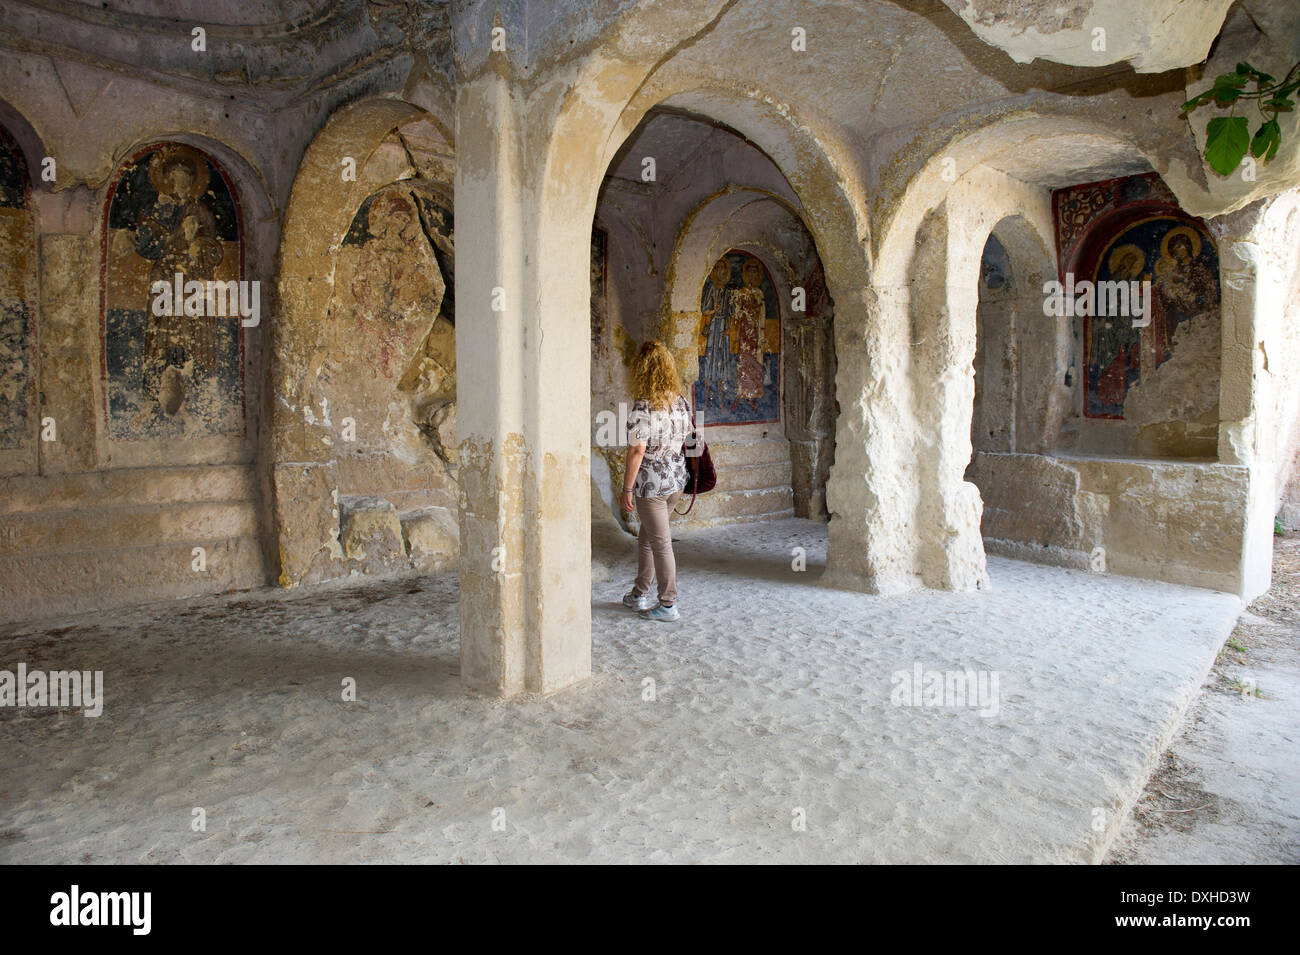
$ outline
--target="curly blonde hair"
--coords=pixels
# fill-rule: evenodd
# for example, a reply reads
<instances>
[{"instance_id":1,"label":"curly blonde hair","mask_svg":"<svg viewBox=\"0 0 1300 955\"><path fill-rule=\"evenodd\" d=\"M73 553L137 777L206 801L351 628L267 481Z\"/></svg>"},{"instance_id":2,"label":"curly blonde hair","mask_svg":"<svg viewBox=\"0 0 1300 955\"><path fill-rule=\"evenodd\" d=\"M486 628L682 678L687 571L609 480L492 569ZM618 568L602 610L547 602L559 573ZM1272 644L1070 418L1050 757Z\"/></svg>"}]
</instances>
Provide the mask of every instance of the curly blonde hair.
<instances>
[{"instance_id":1,"label":"curly blonde hair","mask_svg":"<svg viewBox=\"0 0 1300 955\"><path fill-rule=\"evenodd\" d=\"M632 364L632 383L636 397L647 399L652 409L667 411L677 397L682 396L682 387L676 365L667 347L657 340L649 340L641 346Z\"/></svg>"}]
</instances>

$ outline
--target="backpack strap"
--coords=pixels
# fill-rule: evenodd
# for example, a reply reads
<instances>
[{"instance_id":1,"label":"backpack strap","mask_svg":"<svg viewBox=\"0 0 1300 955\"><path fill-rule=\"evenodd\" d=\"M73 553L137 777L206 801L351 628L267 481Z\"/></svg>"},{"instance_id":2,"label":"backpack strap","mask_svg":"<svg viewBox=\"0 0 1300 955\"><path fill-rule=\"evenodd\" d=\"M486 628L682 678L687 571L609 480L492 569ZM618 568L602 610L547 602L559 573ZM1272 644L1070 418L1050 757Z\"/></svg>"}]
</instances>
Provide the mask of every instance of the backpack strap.
<instances>
[{"instance_id":1,"label":"backpack strap","mask_svg":"<svg viewBox=\"0 0 1300 955\"><path fill-rule=\"evenodd\" d=\"M699 440L693 411L688 402L686 406L691 422L691 435L695 436L696 441ZM689 514L693 508L697 495L697 491L693 489L690 503L685 511L679 511L674 508L674 512L680 516L685 516ZM682 402L686 403L685 397L678 395Z\"/></svg>"}]
</instances>

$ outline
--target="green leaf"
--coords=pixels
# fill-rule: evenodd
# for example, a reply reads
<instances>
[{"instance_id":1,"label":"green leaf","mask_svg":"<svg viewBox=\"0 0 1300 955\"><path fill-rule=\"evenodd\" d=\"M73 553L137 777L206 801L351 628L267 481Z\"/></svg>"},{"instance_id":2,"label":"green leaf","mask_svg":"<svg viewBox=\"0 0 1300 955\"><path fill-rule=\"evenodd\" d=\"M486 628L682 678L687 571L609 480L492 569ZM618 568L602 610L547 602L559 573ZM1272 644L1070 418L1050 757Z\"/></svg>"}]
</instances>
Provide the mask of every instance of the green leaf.
<instances>
[{"instance_id":1,"label":"green leaf","mask_svg":"<svg viewBox=\"0 0 1300 955\"><path fill-rule=\"evenodd\" d=\"M1253 156L1257 158L1271 158L1271 154L1276 153L1280 140L1280 124L1274 119L1266 122L1260 126L1252 140L1250 149Z\"/></svg>"},{"instance_id":2,"label":"green leaf","mask_svg":"<svg viewBox=\"0 0 1300 955\"><path fill-rule=\"evenodd\" d=\"M1250 145L1250 137L1247 118L1242 117L1216 117L1208 122L1205 157L1212 168L1222 176L1231 175L1240 164Z\"/></svg>"},{"instance_id":3,"label":"green leaf","mask_svg":"<svg viewBox=\"0 0 1300 955\"><path fill-rule=\"evenodd\" d=\"M1216 87L1214 91L1216 101L1221 105L1228 105L1235 101L1241 94L1240 90L1228 87Z\"/></svg>"},{"instance_id":4,"label":"green leaf","mask_svg":"<svg viewBox=\"0 0 1300 955\"><path fill-rule=\"evenodd\" d=\"M1182 109L1187 110L1192 109L1205 102L1213 98L1215 90L1211 89L1203 92L1194 97L1182 105Z\"/></svg>"},{"instance_id":5,"label":"green leaf","mask_svg":"<svg viewBox=\"0 0 1300 955\"><path fill-rule=\"evenodd\" d=\"M1273 98L1263 102L1263 106L1271 109L1283 111L1289 111L1294 108L1295 102L1285 97L1273 97Z\"/></svg>"},{"instance_id":6,"label":"green leaf","mask_svg":"<svg viewBox=\"0 0 1300 955\"><path fill-rule=\"evenodd\" d=\"M1236 73L1240 75L1251 76L1255 77L1259 83L1266 83L1272 81L1274 77L1252 66L1248 63L1243 62L1237 64Z\"/></svg>"},{"instance_id":7,"label":"green leaf","mask_svg":"<svg viewBox=\"0 0 1300 955\"><path fill-rule=\"evenodd\" d=\"M1215 78L1214 85L1215 89L1224 88L1228 88L1243 89L1248 80L1248 77L1240 74L1223 74Z\"/></svg>"}]
</instances>

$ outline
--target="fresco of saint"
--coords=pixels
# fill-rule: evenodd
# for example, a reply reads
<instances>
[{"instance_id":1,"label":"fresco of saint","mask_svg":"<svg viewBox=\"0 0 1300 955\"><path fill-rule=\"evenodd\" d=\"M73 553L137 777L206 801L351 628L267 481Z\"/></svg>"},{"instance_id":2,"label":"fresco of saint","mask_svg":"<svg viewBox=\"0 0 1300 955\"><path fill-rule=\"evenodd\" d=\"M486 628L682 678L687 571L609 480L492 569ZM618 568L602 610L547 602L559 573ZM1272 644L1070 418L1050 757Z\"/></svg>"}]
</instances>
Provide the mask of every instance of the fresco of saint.
<instances>
[{"instance_id":1,"label":"fresco of saint","mask_svg":"<svg viewBox=\"0 0 1300 955\"><path fill-rule=\"evenodd\" d=\"M1128 391L1144 377L1174 356L1176 329L1195 316L1219 309L1218 263L1212 243L1194 226L1181 219L1159 216L1125 226L1103 250L1093 278L1097 281L1152 282L1150 322L1144 327L1134 327L1131 317L1090 316L1085 318L1087 361L1085 414L1090 417L1123 418Z\"/></svg>"},{"instance_id":2,"label":"fresco of saint","mask_svg":"<svg viewBox=\"0 0 1300 955\"><path fill-rule=\"evenodd\" d=\"M721 398L722 384L732 376L729 341L730 296L728 287L731 281L731 265L724 256L715 263L702 293L701 311L704 329L699 341L699 353L704 359L703 378L705 382L704 401L708 401L711 395Z\"/></svg>"},{"instance_id":3,"label":"fresco of saint","mask_svg":"<svg viewBox=\"0 0 1300 955\"><path fill-rule=\"evenodd\" d=\"M149 274L150 284L161 280L171 287L178 273L183 281L211 281L224 255L213 214L201 201L209 180L207 164L190 150L177 147L159 149L149 160L148 175L157 192L157 199L138 219L135 237L136 254L152 262ZM185 398L185 368L192 362L190 377L215 372L218 316L155 315L151 306L153 295L150 291L146 297L145 359L142 374L142 391L147 398L157 399L165 414L175 415Z\"/></svg>"},{"instance_id":4,"label":"fresco of saint","mask_svg":"<svg viewBox=\"0 0 1300 955\"><path fill-rule=\"evenodd\" d=\"M1161 326L1156 335L1157 361L1162 362L1170 356L1173 343L1173 334L1180 322L1218 307L1219 293L1217 276L1202 256L1202 240L1195 230L1187 227L1170 229L1161 243L1161 254L1155 265L1155 289L1161 308Z\"/></svg>"},{"instance_id":5,"label":"fresco of saint","mask_svg":"<svg viewBox=\"0 0 1300 955\"><path fill-rule=\"evenodd\" d=\"M367 227L368 235L362 246L358 267L351 286L356 301L372 317L400 321L406 308L432 290L427 269L419 267L410 252L418 228L416 211L410 199L398 193L389 193L379 197L370 207Z\"/></svg>"},{"instance_id":6,"label":"fresco of saint","mask_svg":"<svg viewBox=\"0 0 1300 955\"><path fill-rule=\"evenodd\" d=\"M748 253L732 250L716 262L701 287L700 324L698 332L699 374L694 387L695 405L701 424L741 424L778 421L780 416L780 313L775 290L760 260Z\"/></svg>"},{"instance_id":7,"label":"fresco of saint","mask_svg":"<svg viewBox=\"0 0 1300 955\"><path fill-rule=\"evenodd\" d=\"M439 200L408 184L376 191L361 204L344 238L336 269L336 282L321 351L308 365L324 369L319 376L336 399L357 383L356 362L364 362L370 373L362 376L378 390L368 399L378 402L380 393L392 394L390 389L418 390L430 348L438 344L429 340L430 334L449 335L454 325L454 302L447 301L452 275L445 278L438 262L441 254L451 261L451 210L442 208Z\"/></svg>"},{"instance_id":8,"label":"fresco of saint","mask_svg":"<svg viewBox=\"0 0 1300 955\"><path fill-rule=\"evenodd\" d=\"M1129 318L1107 316L1090 319L1091 355L1106 358L1105 366L1098 364L1093 368L1097 401L1108 407L1122 407L1128 389L1138 376L1140 365L1140 336ZM1149 280L1150 274L1144 272L1146 259L1142 249L1131 243L1125 243L1111 249L1099 277L1120 281L1141 281L1144 277Z\"/></svg>"},{"instance_id":9,"label":"fresco of saint","mask_svg":"<svg viewBox=\"0 0 1300 955\"><path fill-rule=\"evenodd\" d=\"M757 260L747 259L742 268L743 287L732 291L730 332L730 350L736 357L736 395L729 409L733 414L741 401L748 402L758 414L758 401L763 395L766 303L760 284L764 274Z\"/></svg>"},{"instance_id":10,"label":"fresco of saint","mask_svg":"<svg viewBox=\"0 0 1300 955\"><path fill-rule=\"evenodd\" d=\"M210 313L186 314L168 299L173 314L156 314L155 281L173 289L178 274L181 282L242 281L243 259L237 200L227 178L211 159L189 145L171 142L149 147L123 165L109 192L104 254L103 322L106 417L110 436L119 440L206 434L229 434L243 432L243 331L238 318Z\"/></svg>"}]
</instances>

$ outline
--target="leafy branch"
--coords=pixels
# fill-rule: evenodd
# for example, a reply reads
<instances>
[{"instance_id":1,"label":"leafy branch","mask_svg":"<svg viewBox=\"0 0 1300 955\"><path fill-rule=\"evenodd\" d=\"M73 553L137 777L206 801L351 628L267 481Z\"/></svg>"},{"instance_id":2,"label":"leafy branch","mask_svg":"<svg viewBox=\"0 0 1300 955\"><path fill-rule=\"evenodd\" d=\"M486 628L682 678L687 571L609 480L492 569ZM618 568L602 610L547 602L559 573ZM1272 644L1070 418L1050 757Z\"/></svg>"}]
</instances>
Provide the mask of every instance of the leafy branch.
<instances>
[{"instance_id":1,"label":"leafy branch","mask_svg":"<svg viewBox=\"0 0 1300 955\"><path fill-rule=\"evenodd\" d=\"M1292 97L1300 90L1300 62L1296 63L1281 81L1247 63L1238 63L1234 72L1222 74L1215 79L1212 87L1183 104L1182 110L1189 111L1212 100L1218 107L1231 107L1231 116L1212 118L1208 124L1204 156L1212 168L1222 176L1232 175L1248 152L1257 159L1269 160L1278 152L1281 136L1278 113L1295 109L1296 103ZM1251 137L1248 117L1235 115L1238 104L1253 101L1263 122ZM1246 89L1253 82L1254 89Z\"/></svg>"}]
</instances>

